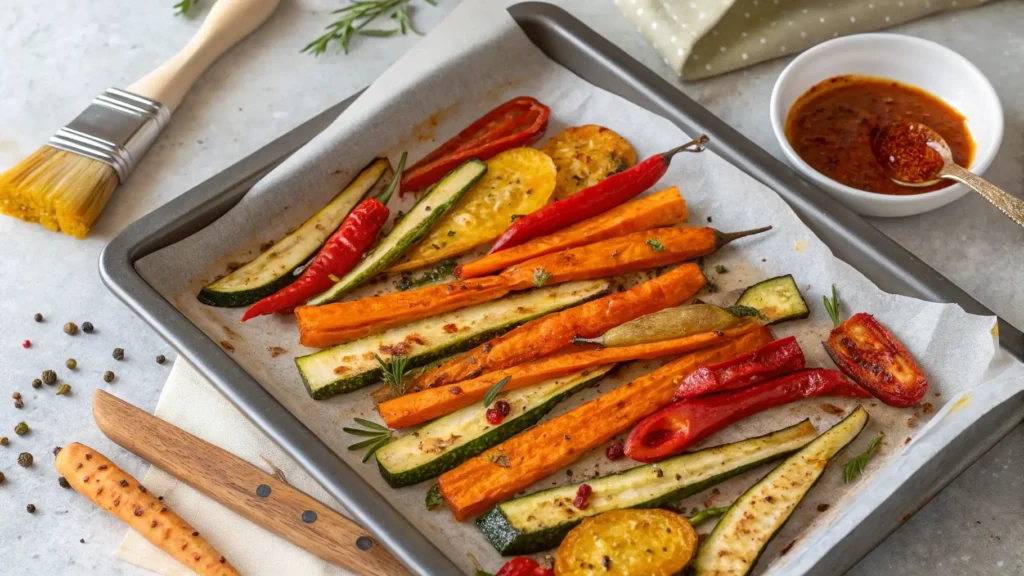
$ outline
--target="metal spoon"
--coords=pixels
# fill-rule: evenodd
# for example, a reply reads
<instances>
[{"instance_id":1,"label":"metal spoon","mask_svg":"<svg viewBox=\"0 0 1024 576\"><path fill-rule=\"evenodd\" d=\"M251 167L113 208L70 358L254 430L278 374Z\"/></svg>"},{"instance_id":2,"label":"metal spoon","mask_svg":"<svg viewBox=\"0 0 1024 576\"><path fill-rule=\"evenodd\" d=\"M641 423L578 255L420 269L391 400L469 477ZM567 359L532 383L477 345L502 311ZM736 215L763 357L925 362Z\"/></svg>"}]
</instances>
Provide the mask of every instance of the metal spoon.
<instances>
[{"instance_id":1,"label":"metal spoon","mask_svg":"<svg viewBox=\"0 0 1024 576\"><path fill-rule=\"evenodd\" d=\"M924 124L913 122L902 122L885 126L873 141L873 150L876 160L882 165L890 179L900 185L912 187L926 187L945 179L956 181L964 184L981 195L1019 225L1024 226L1024 201L1014 197L954 162L949 146L939 134Z\"/></svg>"}]
</instances>

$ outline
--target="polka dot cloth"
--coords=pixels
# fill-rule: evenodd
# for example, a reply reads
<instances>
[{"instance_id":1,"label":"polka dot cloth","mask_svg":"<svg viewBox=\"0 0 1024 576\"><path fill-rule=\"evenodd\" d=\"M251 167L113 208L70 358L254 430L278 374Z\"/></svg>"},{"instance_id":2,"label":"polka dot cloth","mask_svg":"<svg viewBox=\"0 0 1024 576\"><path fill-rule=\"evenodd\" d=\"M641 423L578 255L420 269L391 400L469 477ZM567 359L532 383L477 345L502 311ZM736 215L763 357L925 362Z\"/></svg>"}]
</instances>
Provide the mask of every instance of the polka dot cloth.
<instances>
[{"instance_id":1,"label":"polka dot cloth","mask_svg":"<svg viewBox=\"0 0 1024 576\"><path fill-rule=\"evenodd\" d=\"M653 44L663 56L666 63L685 79L697 79L712 76L781 56L794 54L821 42L840 36L878 30L941 11L960 9L984 3L989 0L675 0L613 0L619 8Z\"/></svg>"}]
</instances>

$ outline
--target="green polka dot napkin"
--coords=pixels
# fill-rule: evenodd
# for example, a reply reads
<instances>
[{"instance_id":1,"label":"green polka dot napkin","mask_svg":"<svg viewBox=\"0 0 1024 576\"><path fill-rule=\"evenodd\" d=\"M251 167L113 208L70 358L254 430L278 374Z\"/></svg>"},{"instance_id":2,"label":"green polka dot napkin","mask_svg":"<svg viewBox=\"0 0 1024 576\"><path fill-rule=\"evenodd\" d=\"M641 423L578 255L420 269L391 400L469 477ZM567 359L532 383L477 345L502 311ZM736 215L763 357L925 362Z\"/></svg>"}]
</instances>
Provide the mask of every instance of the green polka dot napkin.
<instances>
[{"instance_id":1,"label":"green polka dot napkin","mask_svg":"<svg viewBox=\"0 0 1024 576\"><path fill-rule=\"evenodd\" d=\"M824 41L844 35L874 31L938 12L983 4L988 0L835 0L828 2L820 0L614 0L621 11L630 18L663 56L666 63L685 79L705 78L778 57L798 52Z\"/></svg>"}]
</instances>

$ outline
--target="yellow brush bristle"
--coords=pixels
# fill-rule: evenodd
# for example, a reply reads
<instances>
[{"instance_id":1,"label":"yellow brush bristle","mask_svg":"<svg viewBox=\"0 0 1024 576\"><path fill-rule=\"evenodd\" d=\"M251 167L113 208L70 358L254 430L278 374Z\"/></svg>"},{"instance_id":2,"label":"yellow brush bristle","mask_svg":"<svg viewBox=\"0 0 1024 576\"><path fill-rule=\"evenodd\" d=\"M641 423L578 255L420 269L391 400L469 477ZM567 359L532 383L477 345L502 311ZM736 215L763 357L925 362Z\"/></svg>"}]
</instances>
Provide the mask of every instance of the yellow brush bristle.
<instances>
[{"instance_id":1,"label":"yellow brush bristle","mask_svg":"<svg viewBox=\"0 0 1024 576\"><path fill-rule=\"evenodd\" d=\"M46 228L84 239L95 219L99 216L119 181L116 171L107 164L84 156L44 146L0 176L0 212L26 221L40 223Z\"/></svg>"}]
</instances>

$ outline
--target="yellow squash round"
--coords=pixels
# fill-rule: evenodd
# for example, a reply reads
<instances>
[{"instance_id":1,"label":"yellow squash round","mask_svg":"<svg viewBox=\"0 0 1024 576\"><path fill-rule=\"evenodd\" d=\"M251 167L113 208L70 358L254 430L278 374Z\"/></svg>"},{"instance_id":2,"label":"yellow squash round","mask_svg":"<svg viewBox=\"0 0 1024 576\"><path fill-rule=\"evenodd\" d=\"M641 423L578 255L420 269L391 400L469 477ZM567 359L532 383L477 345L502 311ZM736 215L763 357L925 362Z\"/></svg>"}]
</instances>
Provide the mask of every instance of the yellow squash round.
<instances>
[{"instance_id":1,"label":"yellow squash round","mask_svg":"<svg viewBox=\"0 0 1024 576\"><path fill-rule=\"evenodd\" d=\"M628 141L612 130L598 125L586 125L577 127L570 127L552 137L541 149L553 159L558 171L555 199L562 200L586 188L598 183L611 175L632 167L637 162L637 154Z\"/></svg>"},{"instance_id":2,"label":"yellow squash round","mask_svg":"<svg viewBox=\"0 0 1024 576\"><path fill-rule=\"evenodd\" d=\"M697 548L697 535L687 519L667 510L652 509L648 510L614 510L586 519L567 534L557 551L555 570L556 576L627 576L631 575L670 576L679 572L690 562Z\"/></svg>"}]
</instances>

